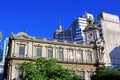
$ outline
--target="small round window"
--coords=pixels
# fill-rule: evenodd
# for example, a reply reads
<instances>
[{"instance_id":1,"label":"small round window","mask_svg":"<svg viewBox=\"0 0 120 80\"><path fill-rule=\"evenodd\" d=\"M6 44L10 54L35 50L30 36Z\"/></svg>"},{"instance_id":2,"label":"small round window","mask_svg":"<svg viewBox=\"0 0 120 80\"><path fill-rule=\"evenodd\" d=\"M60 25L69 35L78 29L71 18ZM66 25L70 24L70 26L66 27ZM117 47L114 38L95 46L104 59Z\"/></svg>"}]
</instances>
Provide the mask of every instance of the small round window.
<instances>
[{"instance_id":1,"label":"small round window","mask_svg":"<svg viewBox=\"0 0 120 80\"><path fill-rule=\"evenodd\" d=\"M92 33L90 33L90 36L92 36Z\"/></svg>"}]
</instances>

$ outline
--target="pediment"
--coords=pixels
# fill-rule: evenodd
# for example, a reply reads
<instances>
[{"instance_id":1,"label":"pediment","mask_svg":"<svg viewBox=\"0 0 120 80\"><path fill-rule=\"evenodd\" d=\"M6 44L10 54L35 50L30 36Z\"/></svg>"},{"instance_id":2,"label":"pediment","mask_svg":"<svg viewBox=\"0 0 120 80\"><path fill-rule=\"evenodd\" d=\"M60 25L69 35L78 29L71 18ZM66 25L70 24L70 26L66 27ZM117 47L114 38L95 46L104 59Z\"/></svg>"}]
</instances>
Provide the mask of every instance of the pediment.
<instances>
[{"instance_id":1,"label":"pediment","mask_svg":"<svg viewBox=\"0 0 120 80\"><path fill-rule=\"evenodd\" d=\"M14 34L13 33L12 38L17 39L30 39L28 40L34 39L34 38L28 35L24 32L19 32L18 34Z\"/></svg>"},{"instance_id":2,"label":"pediment","mask_svg":"<svg viewBox=\"0 0 120 80\"><path fill-rule=\"evenodd\" d=\"M101 29L94 24L92 24L87 26L86 26L84 30L85 32L88 31L95 30L95 29L99 30Z\"/></svg>"}]
</instances>

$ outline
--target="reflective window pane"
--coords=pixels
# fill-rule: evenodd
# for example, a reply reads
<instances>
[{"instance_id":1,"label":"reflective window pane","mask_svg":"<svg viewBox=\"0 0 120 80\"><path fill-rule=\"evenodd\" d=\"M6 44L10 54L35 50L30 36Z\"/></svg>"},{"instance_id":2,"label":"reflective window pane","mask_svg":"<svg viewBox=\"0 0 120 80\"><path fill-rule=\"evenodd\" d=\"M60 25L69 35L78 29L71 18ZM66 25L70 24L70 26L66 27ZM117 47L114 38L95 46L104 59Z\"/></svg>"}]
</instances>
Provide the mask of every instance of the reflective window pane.
<instances>
[{"instance_id":1,"label":"reflective window pane","mask_svg":"<svg viewBox=\"0 0 120 80\"><path fill-rule=\"evenodd\" d=\"M86 79L85 78L85 72L84 71L80 71L80 75L82 78L82 80Z\"/></svg>"},{"instance_id":2,"label":"reflective window pane","mask_svg":"<svg viewBox=\"0 0 120 80\"><path fill-rule=\"evenodd\" d=\"M61 48L59 51L58 58L59 60L63 60L63 50Z\"/></svg>"},{"instance_id":3,"label":"reflective window pane","mask_svg":"<svg viewBox=\"0 0 120 80\"><path fill-rule=\"evenodd\" d=\"M86 62L92 62L92 54L90 53L86 54L88 55L88 61Z\"/></svg>"},{"instance_id":4,"label":"reflective window pane","mask_svg":"<svg viewBox=\"0 0 120 80\"><path fill-rule=\"evenodd\" d=\"M19 54L20 56L24 56L25 52L25 47L24 46L20 46L19 49Z\"/></svg>"},{"instance_id":5,"label":"reflective window pane","mask_svg":"<svg viewBox=\"0 0 120 80\"><path fill-rule=\"evenodd\" d=\"M36 48L36 56L39 57L42 55L41 48Z\"/></svg>"},{"instance_id":6,"label":"reflective window pane","mask_svg":"<svg viewBox=\"0 0 120 80\"><path fill-rule=\"evenodd\" d=\"M48 49L48 58L53 58L53 49L49 48L51 49Z\"/></svg>"},{"instance_id":7,"label":"reflective window pane","mask_svg":"<svg viewBox=\"0 0 120 80\"><path fill-rule=\"evenodd\" d=\"M83 56L82 52L77 52L76 56L76 60L79 62L83 62Z\"/></svg>"}]
</instances>

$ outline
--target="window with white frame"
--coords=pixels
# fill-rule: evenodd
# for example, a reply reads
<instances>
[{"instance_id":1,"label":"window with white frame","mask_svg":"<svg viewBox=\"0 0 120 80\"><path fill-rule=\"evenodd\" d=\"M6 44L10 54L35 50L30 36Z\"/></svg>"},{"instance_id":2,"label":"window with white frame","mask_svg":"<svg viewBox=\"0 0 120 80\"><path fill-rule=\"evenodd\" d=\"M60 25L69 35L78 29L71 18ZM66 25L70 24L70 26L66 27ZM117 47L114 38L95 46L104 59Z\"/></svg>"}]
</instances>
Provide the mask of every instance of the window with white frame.
<instances>
[{"instance_id":1,"label":"window with white frame","mask_svg":"<svg viewBox=\"0 0 120 80\"><path fill-rule=\"evenodd\" d=\"M19 80L22 73L18 68L17 71L16 78Z\"/></svg>"},{"instance_id":2,"label":"window with white frame","mask_svg":"<svg viewBox=\"0 0 120 80\"><path fill-rule=\"evenodd\" d=\"M68 50L67 55L68 60L73 60L73 51L72 50Z\"/></svg>"},{"instance_id":3,"label":"window with white frame","mask_svg":"<svg viewBox=\"0 0 120 80\"><path fill-rule=\"evenodd\" d=\"M52 48L48 48L47 57L49 58L53 58L53 49Z\"/></svg>"},{"instance_id":4,"label":"window with white frame","mask_svg":"<svg viewBox=\"0 0 120 80\"><path fill-rule=\"evenodd\" d=\"M59 49L58 52L58 60L63 60L63 49Z\"/></svg>"},{"instance_id":5,"label":"window with white frame","mask_svg":"<svg viewBox=\"0 0 120 80\"><path fill-rule=\"evenodd\" d=\"M89 80L91 80L90 77L95 73L92 71L88 71L88 74Z\"/></svg>"},{"instance_id":6,"label":"window with white frame","mask_svg":"<svg viewBox=\"0 0 120 80\"><path fill-rule=\"evenodd\" d=\"M19 55L20 57L24 57L25 53L25 46L24 45L20 45L19 48Z\"/></svg>"},{"instance_id":7,"label":"window with white frame","mask_svg":"<svg viewBox=\"0 0 120 80\"><path fill-rule=\"evenodd\" d=\"M91 64L92 60L92 54L93 53L89 52L87 54L87 62L90 62Z\"/></svg>"},{"instance_id":8,"label":"window with white frame","mask_svg":"<svg viewBox=\"0 0 120 80\"><path fill-rule=\"evenodd\" d=\"M79 71L80 75L82 78L82 80L85 80L85 71Z\"/></svg>"},{"instance_id":9,"label":"window with white frame","mask_svg":"<svg viewBox=\"0 0 120 80\"><path fill-rule=\"evenodd\" d=\"M77 51L76 56L76 60L79 62L83 62L83 55L82 51Z\"/></svg>"},{"instance_id":10,"label":"window with white frame","mask_svg":"<svg viewBox=\"0 0 120 80\"><path fill-rule=\"evenodd\" d=\"M36 50L36 57L41 57L42 56L42 52L41 47L37 47Z\"/></svg>"}]
</instances>

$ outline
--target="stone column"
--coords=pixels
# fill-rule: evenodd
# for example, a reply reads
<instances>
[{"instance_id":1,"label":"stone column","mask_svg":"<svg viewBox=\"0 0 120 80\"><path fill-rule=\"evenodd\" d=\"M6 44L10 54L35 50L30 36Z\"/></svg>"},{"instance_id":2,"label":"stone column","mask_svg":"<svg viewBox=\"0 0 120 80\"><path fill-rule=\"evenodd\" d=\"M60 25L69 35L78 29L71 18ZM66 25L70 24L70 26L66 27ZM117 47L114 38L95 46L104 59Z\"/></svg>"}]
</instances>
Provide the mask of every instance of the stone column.
<instances>
[{"instance_id":1,"label":"stone column","mask_svg":"<svg viewBox=\"0 0 120 80\"><path fill-rule=\"evenodd\" d=\"M67 61L67 50L64 46L63 54L64 52L64 61Z\"/></svg>"}]
</instances>

